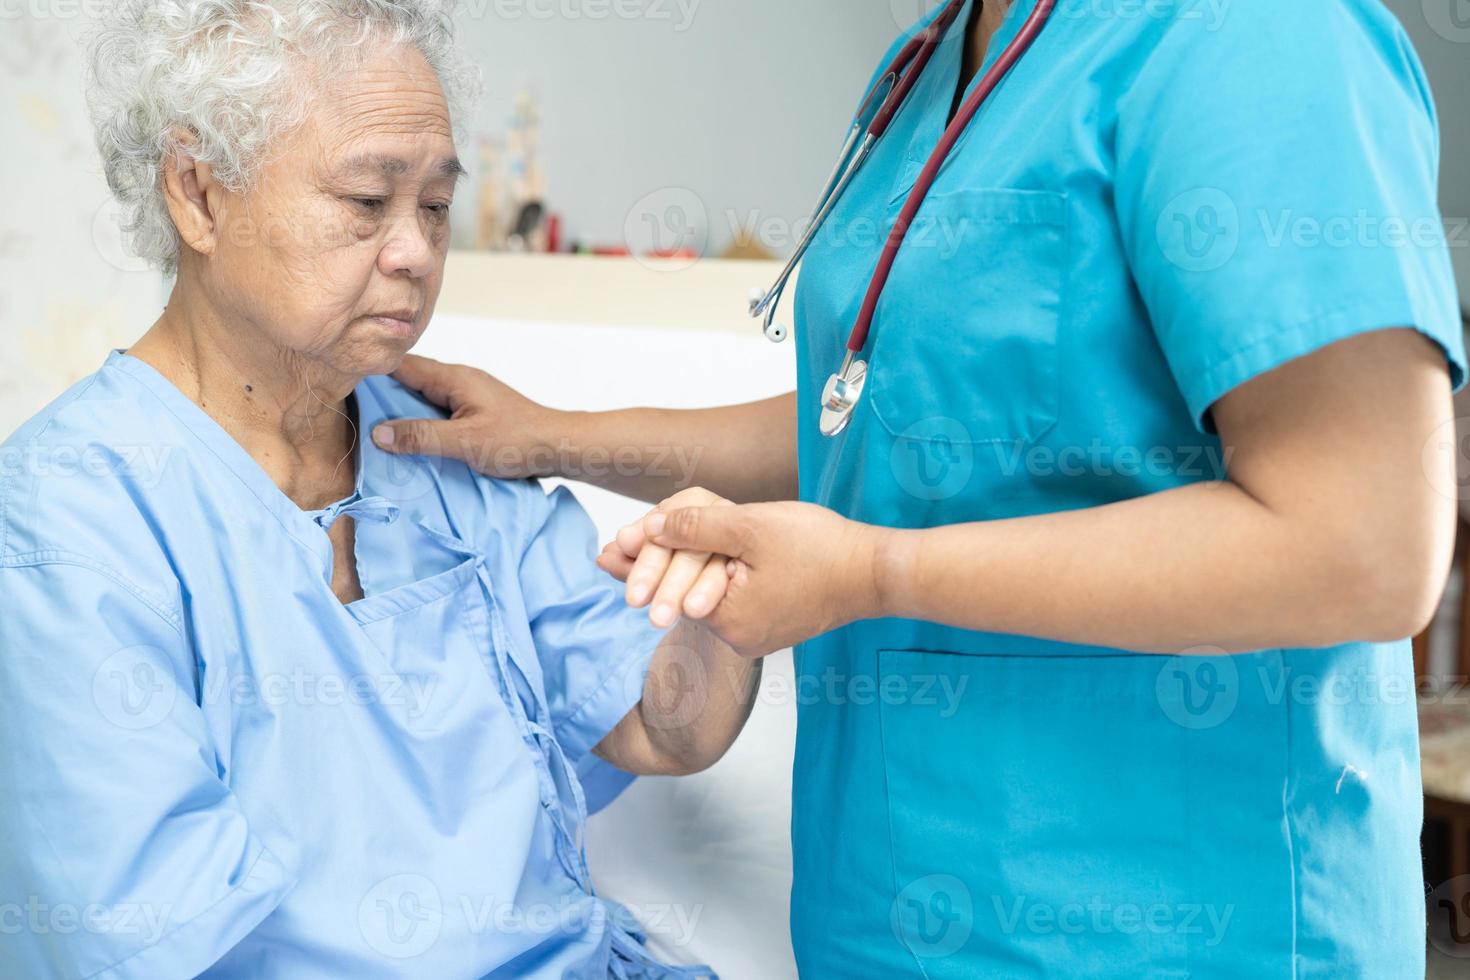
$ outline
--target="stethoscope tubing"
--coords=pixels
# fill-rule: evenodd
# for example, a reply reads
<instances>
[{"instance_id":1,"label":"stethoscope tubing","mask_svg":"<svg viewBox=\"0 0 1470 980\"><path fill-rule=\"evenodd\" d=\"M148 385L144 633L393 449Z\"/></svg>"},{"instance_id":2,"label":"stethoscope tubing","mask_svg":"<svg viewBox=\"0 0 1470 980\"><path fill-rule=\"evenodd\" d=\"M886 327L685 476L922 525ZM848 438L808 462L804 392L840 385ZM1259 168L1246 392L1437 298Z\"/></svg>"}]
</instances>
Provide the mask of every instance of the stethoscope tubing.
<instances>
[{"instance_id":1,"label":"stethoscope tubing","mask_svg":"<svg viewBox=\"0 0 1470 980\"><path fill-rule=\"evenodd\" d=\"M1004 78L1032 45L1050 18L1056 0L1037 0L1036 6L1016 36L986 73L950 123L919 175L886 241L847 345L847 350L856 356L865 348L878 307L898 254L914 220L927 198L943 166L977 114Z\"/></svg>"}]
</instances>

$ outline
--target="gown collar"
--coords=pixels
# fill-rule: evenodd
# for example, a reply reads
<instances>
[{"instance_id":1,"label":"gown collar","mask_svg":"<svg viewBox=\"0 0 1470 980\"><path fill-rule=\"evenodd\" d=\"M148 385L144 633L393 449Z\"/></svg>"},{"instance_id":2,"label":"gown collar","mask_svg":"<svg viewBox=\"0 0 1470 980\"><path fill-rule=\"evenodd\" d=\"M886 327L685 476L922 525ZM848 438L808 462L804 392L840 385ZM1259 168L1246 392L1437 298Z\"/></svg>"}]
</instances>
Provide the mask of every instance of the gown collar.
<instances>
[{"instance_id":1,"label":"gown collar","mask_svg":"<svg viewBox=\"0 0 1470 980\"><path fill-rule=\"evenodd\" d=\"M325 532L343 515L362 521L388 524L397 520L400 508L391 500L374 492L375 476L388 470L392 464L377 457L385 456L366 435L385 416L382 407L365 382L358 385L349 401L356 406L358 433L353 494L317 510L303 510L282 491L249 453L201 408L148 363L121 351L112 351L103 368L125 374L146 388L283 526L292 537L330 563L330 545Z\"/></svg>"}]
</instances>

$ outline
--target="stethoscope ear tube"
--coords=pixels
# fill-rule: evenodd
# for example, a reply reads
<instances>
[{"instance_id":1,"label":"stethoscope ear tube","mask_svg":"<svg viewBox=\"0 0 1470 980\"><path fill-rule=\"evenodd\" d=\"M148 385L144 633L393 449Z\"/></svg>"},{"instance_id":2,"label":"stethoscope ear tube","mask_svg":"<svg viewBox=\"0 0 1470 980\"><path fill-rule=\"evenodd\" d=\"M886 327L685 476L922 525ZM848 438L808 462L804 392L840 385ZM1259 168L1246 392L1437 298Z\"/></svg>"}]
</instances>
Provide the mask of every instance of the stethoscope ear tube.
<instances>
[{"instance_id":1,"label":"stethoscope ear tube","mask_svg":"<svg viewBox=\"0 0 1470 980\"><path fill-rule=\"evenodd\" d=\"M1037 0L1036 6L1016 36L986 73L950 123L917 179L887 239L848 343L848 350L856 354L864 349L882 295L901 247L913 222L946 161L974 118L1004 78L1035 41L1048 21L1057 0Z\"/></svg>"}]
</instances>

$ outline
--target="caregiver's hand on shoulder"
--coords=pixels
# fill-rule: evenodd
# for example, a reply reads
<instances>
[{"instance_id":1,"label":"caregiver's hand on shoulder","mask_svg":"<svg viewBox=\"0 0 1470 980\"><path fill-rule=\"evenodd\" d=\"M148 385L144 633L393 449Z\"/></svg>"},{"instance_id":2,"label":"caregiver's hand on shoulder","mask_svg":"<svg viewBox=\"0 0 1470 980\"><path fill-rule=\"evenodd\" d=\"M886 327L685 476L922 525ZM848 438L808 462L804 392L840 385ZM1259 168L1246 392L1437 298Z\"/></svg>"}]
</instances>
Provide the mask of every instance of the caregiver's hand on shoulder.
<instances>
[{"instance_id":1,"label":"caregiver's hand on shoulder","mask_svg":"<svg viewBox=\"0 0 1470 980\"><path fill-rule=\"evenodd\" d=\"M438 456L461 460L485 475L504 479L555 476L554 457L547 434L556 431L558 412L533 402L484 371L465 366L448 364L410 354L392 377L407 387L419 391L427 400L451 413L449 420L407 419L385 421L373 429L372 439L379 448L396 454Z\"/></svg>"},{"instance_id":2,"label":"caregiver's hand on shoulder","mask_svg":"<svg viewBox=\"0 0 1470 980\"><path fill-rule=\"evenodd\" d=\"M882 599L880 587L885 530L844 519L830 510L809 504L790 502L743 505L676 505L672 502L645 517L642 529L651 546L675 554L727 556L725 593L713 610L690 616L704 621L715 634L744 656L764 656L857 620L881 616ZM658 587L659 602L673 602L692 591L680 586L688 573L671 583L666 574ZM629 581L643 580L642 553L629 572ZM666 563L656 554L648 563L654 571Z\"/></svg>"}]
</instances>

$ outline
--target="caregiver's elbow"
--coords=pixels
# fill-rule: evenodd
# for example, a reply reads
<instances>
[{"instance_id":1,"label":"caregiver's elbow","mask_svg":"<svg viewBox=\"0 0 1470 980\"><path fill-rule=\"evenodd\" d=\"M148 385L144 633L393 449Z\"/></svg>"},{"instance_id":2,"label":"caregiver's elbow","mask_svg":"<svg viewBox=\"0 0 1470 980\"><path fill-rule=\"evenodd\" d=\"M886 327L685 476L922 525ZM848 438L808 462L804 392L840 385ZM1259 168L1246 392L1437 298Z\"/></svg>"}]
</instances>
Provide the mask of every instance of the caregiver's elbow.
<instances>
[{"instance_id":1,"label":"caregiver's elbow","mask_svg":"<svg viewBox=\"0 0 1470 980\"><path fill-rule=\"evenodd\" d=\"M1344 642L1395 642L1421 634L1430 624L1438 608L1446 583L1453 546L1453 528L1441 531L1435 525L1420 518L1365 526L1338 543L1328 560L1330 600L1321 607L1324 646Z\"/></svg>"}]
</instances>

